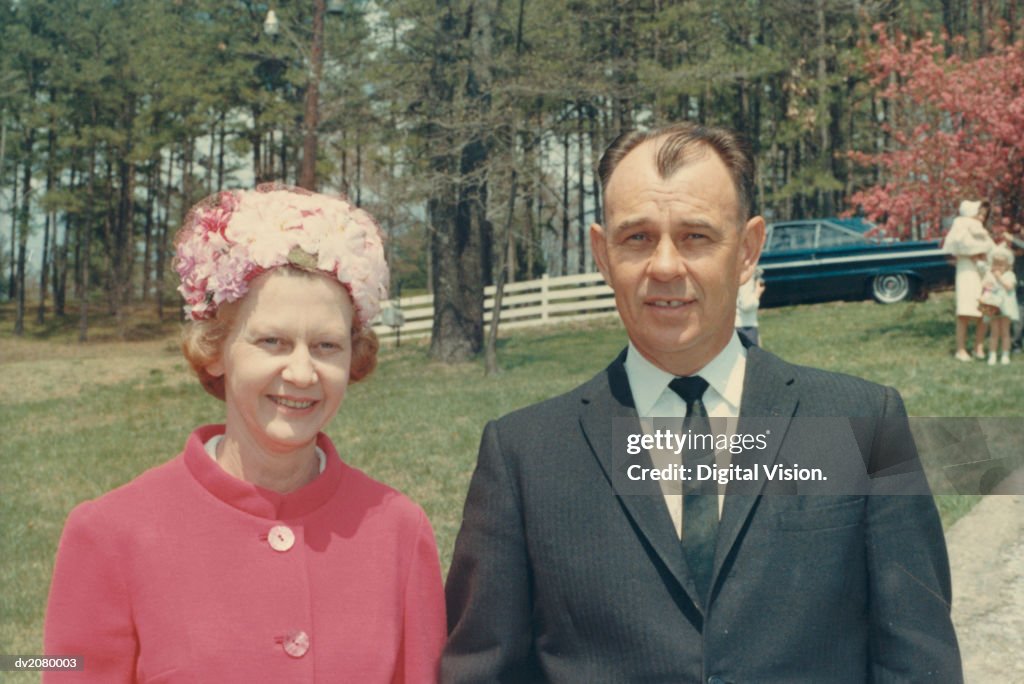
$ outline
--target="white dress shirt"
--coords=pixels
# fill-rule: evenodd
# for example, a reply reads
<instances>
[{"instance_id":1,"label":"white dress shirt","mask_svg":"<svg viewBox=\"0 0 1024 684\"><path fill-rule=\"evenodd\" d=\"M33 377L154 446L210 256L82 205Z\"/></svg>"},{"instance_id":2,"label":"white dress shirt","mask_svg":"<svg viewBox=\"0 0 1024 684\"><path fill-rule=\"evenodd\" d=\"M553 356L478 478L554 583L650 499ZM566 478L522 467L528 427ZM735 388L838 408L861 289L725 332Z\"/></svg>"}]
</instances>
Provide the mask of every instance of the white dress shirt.
<instances>
[{"instance_id":1,"label":"white dress shirt","mask_svg":"<svg viewBox=\"0 0 1024 684\"><path fill-rule=\"evenodd\" d=\"M734 435L740 410L747 353L735 333L720 353L693 375L700 375L709 385L703 396L702 400L709 417L713 419L725 419L726 434ZM649 433L655 429L653 418L683 419L686 415L686 402L668 386L675 376L657 367L642 355L630 341L624 366L637 412L644 430ZM678 536L682 536L682 495L679 481L660 481L666 504ZM655 467L663 467L669 463L678 463L679 457L672 452L649 451ZM715 453L718 467L728 467L730 459L729 450L720 450ZM719 517L722 510L725 485L720 485L718 501ZM679 430L680 420L674 420L674 429ZM716 430L722 423L713 420Z\"/></svg>"}]
</instances>

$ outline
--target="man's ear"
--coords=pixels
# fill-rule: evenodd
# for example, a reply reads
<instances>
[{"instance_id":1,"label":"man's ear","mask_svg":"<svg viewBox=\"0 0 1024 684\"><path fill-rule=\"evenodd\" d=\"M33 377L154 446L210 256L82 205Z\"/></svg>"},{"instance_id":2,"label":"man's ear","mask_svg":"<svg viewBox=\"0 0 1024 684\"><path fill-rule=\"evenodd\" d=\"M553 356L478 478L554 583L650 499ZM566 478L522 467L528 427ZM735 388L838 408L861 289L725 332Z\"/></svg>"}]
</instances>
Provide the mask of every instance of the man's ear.
<instances>
[{"instance_id":1,"label":"man's ear","mask_svg":"<svg viewBox=\"0 0 1024 684\"><path fill-rule=\"evenodd\" d=\"M753 275L758 263L764 245L766 230L765 219L761 216L755 216L748 220L741 230L739 255L740 263L740 283L746 283Z\"/></svg>"},{"instance_id":2,"label":"man's ear","mask_svg":"<svg viewBox=\"0 0 1024 684\"><path fill-rule=\"evenodd\" d=\"M590 226L591 251L596 264L606 283L611 286L609 275L608 265L607 242L604 228L600 224L594 223Z\"/></svg>"}]
</instances>

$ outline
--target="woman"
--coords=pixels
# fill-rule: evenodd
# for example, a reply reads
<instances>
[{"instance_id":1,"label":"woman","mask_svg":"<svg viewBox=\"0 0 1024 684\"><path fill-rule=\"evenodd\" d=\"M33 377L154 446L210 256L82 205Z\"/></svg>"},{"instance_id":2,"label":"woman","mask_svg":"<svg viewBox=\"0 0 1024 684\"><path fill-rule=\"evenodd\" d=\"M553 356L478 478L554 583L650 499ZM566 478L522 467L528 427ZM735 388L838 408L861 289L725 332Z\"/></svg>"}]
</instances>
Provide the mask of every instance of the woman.
<instances>
[{"instance_id":1,"label":"woman","mask_svg":"<svg viewBox=\"0 0 1024 684\"><path fill-rule=\"evenodd\" d=\"M366 377L376 364L377 341L369 325L386 293L388 273L378 229L369 215L341 200L289 188L263 187L254 191L223 192L193 208L177 240L177 268L189 318L182 347L206 390L226 402L226 424L198 427L179 456L96 500L75 507L66 524L57 556L46 619L45 652L84 656L84 672L50 673L47 681L144 682L302 682L306 681L433 682L445 629L441 575L432 529L422 510L405 497L342 462L332 442L321 432L337 411L349 383Z\"/></svg>"},{"instance_id":2,"label":"woman","mask_svg":"<svg viewBox=\"0 0 1024 684\"><path fill-rule=\"evenodd\" d=\"M989 213L989 202L963 200L959 208L959 215L954 221L943 243L943 251L956 257L956 359L960 361L970 361L971 357L966 348L967 330L969 324L973 322L976 326L975 335L975 358L985 359L984 350L985 325L978 307L978 300L981 294L981 277L986 265L987 254L995 246L984 225Z\"/></svg>"}]
</instances>

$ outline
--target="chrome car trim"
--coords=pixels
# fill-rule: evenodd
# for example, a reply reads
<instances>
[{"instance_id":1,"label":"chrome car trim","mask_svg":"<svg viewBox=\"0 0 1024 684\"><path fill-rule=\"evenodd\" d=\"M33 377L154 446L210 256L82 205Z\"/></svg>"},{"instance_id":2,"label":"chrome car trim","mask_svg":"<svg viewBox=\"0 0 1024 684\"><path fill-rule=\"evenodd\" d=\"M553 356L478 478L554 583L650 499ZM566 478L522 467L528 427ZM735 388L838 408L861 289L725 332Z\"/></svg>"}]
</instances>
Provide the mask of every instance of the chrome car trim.
<instances>
[{"instance_id":1,"label":"chrome car trim","mask_svg":"<svg viewBox=\"0 0 1024 684\"><path fill-rule=\"evenodd\" d=\"M875 253L864 255L833 257L818 259L810 259L799 261L787 261L783 263L775 263L771 261L759 262L759 266L766 270L814 265L823 265L863 261L894 260L914 257L935 256L947 256L939 249L923 250L890 253ZM772 253L770 258L781 258L785 253Z\"/></svg>"}]
</instances>

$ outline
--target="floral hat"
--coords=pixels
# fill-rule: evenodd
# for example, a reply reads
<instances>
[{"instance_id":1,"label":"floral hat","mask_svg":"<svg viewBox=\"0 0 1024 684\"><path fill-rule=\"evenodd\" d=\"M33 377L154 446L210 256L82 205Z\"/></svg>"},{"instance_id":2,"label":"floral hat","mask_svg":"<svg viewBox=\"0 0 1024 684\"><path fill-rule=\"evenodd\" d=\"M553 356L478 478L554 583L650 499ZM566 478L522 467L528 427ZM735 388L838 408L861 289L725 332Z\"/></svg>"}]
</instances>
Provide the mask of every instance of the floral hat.
<instances>
[{"instance_id":1,"label":"floral hat","mask_svg":"<svg viewBox=\"0 0 1024 684\"><path fill-rule=\"evenodd\" d=\"M182 281L178 289L186 301L185 315L193 320L212 319L221 303L237 301L246 294L249 282L262 273L279 266L290 265L304 270L321 272L337 279L349 291L361 324L367 325L378 315L381 300L386 299L389 276L379 228L371 215L339 197L332 197L291 187L269 184L250 190L225 190L193 206L176 240L177 256L175 267Z\"/></svg>"}]
</instances>

